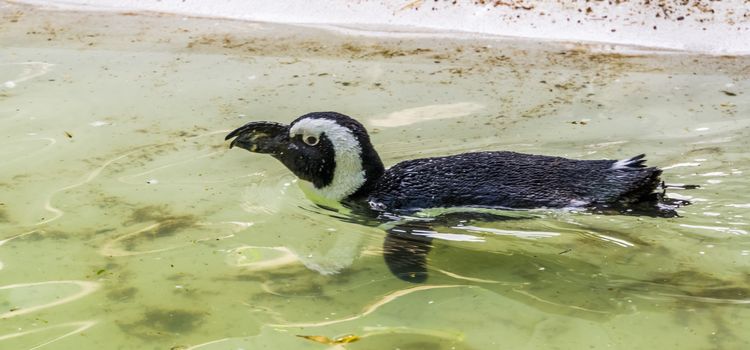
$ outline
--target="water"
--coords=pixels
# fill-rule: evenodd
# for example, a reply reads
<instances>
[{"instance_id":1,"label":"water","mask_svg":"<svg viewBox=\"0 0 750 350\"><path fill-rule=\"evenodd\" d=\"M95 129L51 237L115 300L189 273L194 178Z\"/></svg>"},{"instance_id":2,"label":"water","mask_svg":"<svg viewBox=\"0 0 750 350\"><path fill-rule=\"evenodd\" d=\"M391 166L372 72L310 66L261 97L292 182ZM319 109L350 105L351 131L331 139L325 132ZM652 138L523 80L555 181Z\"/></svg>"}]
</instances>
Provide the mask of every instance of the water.
<instances>
[{"instance_id":1,"label":"water","mask_svg":"<svg viewBox=\"0 0 750 350\"><path fill-rule=\"evenodd\" d=\"M351 349L630 348L737 349L749 346L750 302L749 174L750 58L691 56L630 50L628 55L610 53L606 47L486 39L441 39L395 35L390 39L338 34L317 29L152 15L56 13L5 4L0 5L0 230L0 346L4 349L165 349L346 348ZM621 158L647 152L650 164L664 168L666 182L701 185L701 189L670 192L694 202L671 219L558 211L521 212L522 220L437 225L442 234L429 256L430 276L425 284L410 284L392 277L382 259L383 228L350 223L309 203L290 173L270 157L229 149L222 136L248 120L290 121L300 113L334 109L365 122L386 165L419 157L479 150L509 150L586 159ZM351 333L360 339L350 344L324 345L297 335L335 338Z\"/></svg>"}]
</instances>

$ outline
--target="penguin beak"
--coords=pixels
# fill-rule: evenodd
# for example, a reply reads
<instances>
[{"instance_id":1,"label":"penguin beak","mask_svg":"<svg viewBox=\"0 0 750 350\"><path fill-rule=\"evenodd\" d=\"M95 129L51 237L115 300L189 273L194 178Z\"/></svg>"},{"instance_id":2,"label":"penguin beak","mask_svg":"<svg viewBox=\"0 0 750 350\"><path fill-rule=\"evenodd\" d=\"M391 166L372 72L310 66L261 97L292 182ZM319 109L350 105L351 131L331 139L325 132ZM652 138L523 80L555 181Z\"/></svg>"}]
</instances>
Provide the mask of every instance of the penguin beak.
<instances>
[{"instance_id":1,"label":"penguin beak","mask_svg":"<svg viewBox=\"0 0 750 350\"><path fill-rule=\"evenodd\" d=\"M290 140L288 134L289 126L280 123L261 121L259 122L250 122L235 130L228 134L224 139L227 140L234 138L231 142L229 147L230 149L236 146L255 153L260 153L276 155L288 146Z\"/></svg>"}]
</instances>

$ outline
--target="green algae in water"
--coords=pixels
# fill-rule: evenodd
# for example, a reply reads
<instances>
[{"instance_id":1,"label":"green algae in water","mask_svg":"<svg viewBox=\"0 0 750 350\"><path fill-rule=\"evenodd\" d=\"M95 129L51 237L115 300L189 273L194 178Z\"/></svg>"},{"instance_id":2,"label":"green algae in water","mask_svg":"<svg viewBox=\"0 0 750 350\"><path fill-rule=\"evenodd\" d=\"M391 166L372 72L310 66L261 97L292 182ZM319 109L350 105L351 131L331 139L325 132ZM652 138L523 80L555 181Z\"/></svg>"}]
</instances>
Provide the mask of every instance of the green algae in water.
<instances>
[{"instance_id":1,"label":"green algae in water","mask_svg":"<svg viewBox=\"0 0 750 350\"><path fill-rule=\"evenodd\" d=\"M1 314L0 347L119 348L320 348L295 334L360 336L346 348L482 349L487 348L748 348L750 245L747 220L750 123L750 59L642 52L612 53L605 47L478 39L352 37L310 28L160 15L83 14L40 11L8 4L1 11L0 32L0 83L14 82L0 86L0 269ZM392 277L382 261L383 228L351 223L308 202L288 171L271 158L229 151L222 138L229 130L249 120L288 122L298 115L315 110L336 110L359 118L372 132L372 140L387 165L408 159L478 150L508 150L586 159L621 158L647 152L649 165L664 167L666 182L702 185L699 190L670 192L694 203L680 210L681 217L668 219L575 212L536 211L519 215L523 220L485 221L478 215L442 221L437 229L453 240L437 239L428 260L430 275L426 284L412 285Z\"/></svg>"},{"instance_id":2,"label":"green algae in water","mask_svg":"<svg viewBox=\"0 0 750 350\"><path fill-rule=\"evenodd\" d=\"M191 310L150 308L138 319L131 322L118 322L120 328L126 334L147 340L152 340L173 337L192 331L198 327L204 320L206 313Z\"/></svg>"},{"instance_id":3,"label":"green algae in water","mask_svg":"<svg viewBox=\"0 0 750 350\"><path fill-rule=\"evenodd\" d=\"M0 207L0 222L8 222L10 221L9 216L4 208Z\"/></svg>"}]
</instances>

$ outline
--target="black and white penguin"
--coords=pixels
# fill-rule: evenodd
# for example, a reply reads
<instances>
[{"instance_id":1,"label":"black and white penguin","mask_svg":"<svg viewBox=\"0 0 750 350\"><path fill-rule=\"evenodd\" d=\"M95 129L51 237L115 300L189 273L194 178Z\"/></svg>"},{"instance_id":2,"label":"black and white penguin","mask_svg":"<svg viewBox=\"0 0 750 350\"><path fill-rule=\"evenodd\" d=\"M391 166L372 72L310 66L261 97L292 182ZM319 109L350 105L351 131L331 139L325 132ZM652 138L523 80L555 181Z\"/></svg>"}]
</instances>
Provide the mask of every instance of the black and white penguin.
<instances>
[{"instance_id":1,"label":"black and white penguin","mask_svg":"<svg viewBox=\"0 0 750 350\"><path fill-rule=\"evenodd\" d=\"M572 207L622 211L647 209L646 214L658 216L676 216L675 208L661 204L662 194L654 192L660 184L661 169L645 166L644 154L623 160L576 160L557 157L502 151L465 153L456 155L403 161L386 170L372 143L364 126L348 116L334 112L316 112L301 116L288 125L274 122L250 122L228 134L226 140L232 139L230 148L235 146L257 153L269 154L279 160L299 178L310 183L318 196L372 212L387 220L399 215L430 208L474 207L508 209L559 208ZM384 256L386 264L394 275L409 282L423 282L427 277L427 255L431 248L431 239L422 234L430 229L421 222L408 222L404 225L390 229L384 240Z\"/></svg>"},{"instance_id":2,"label":"black and white penguin","mask_svg":"<svg viewBox=\"0 0 750 350\"><path fill-rule=\"evenodd\" d=\"M231 132L225 139L233 139L229 148L236 146L257 153L267 153L279 160L299 178L312 183L315 193L327 199L343 202L363 201L368 203L372 210L397 214L410 213L428 208L473 207L516 209L580 207L589 208L617 207L622 208L657 200L658 194L654 192L660 184L661 169L645 166L644 154L623 160L576 160L550 156L524 154L506 151L474 152L449 156L408 160L386 169L372 144L364 126L348 116L334 112L316 112L301 116L288 125L272 122L251 122Z\"/></svg>"}]
</instances>

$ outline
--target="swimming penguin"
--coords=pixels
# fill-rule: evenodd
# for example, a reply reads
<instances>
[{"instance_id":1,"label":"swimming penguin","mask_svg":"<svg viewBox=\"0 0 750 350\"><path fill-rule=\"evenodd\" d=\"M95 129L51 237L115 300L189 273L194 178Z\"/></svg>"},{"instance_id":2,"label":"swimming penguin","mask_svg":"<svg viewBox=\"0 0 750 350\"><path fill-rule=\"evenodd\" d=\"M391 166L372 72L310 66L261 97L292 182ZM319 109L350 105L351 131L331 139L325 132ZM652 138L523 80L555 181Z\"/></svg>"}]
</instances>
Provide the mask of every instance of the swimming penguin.
<instances>
[{"instance_id":1,"label":"swimming penguin","mask_svg":"<svg viewBox=\"0 0 750 350\"><path fill-rule=\"evenodd\" d=\"M288 125L272 122L250 122L228 134L226 140L233 139L229 148L236 146L253 152L269 154L279 160L299 178L312 183L315 192L324 198L342 202L365 201L372 210L397 214L411 213L427 208L472 207L515 209L585 207L615 207L622 208L656 200L659 194L654 192L660 184L661 169L645 166L644 154L622 160L576 160L559 157L527 154L505 151L474 152L448 156L407 160L386 169L372 144L364 126L352 118L336 112L317 112L303 115Z\"/></svg>"},{"instance_id":2,"label":"swimming penguin","mask_svg":"<svg viewBox=\"0 0 750 350\"><path fill-rule=\"evenodd\" d=\"M508 209L565 208L574 207L630 211L641 208L655 209L656 216L675 216L674 207L662 205L663 194L655 192L660 184L661 169L645 166L644 154L622 160L576 160L553 156L535 155L504 151L473 152L449 156L418 159L403 161L386 170L372 143L364 126L352 118L336 112L316 112L300 116L289 125L264 121L250 122L228 134L226 140L232 139L230 148L237 146L252 152L269 154L280 161L299 178L312 184L313 191L327 199L364 207L387 218L431 208L470 207ZM391 228L384 242L384 257L389 268L399 278L412 282L423 282L427 276L426 257L431 247L431 239L423 234L429 230L422 221Z\"/></svg>"}]
</instances>

